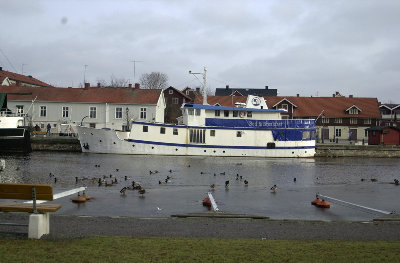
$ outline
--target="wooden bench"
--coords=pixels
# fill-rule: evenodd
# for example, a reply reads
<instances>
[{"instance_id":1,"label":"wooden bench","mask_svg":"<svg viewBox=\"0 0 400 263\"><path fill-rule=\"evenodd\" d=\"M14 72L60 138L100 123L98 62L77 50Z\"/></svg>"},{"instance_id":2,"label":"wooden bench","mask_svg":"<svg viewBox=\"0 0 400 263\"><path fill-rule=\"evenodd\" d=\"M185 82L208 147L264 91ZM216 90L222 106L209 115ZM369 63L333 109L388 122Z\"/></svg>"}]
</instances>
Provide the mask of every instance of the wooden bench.
<instances>
[{"instance_id":1,"label":"wooden bench","mask_svg":"<svg viewBox=\"0 0 400 263\"><path fill-rule=\"evenodd\" d=\"M35 135L46 135L47 133L47 131L33 131L32 133Z\"/></svg>"},{"instance_id":2,"label":"wooden bench","mask_svg":"<svg viewBox=\"0 0 400 263\"><path fill-rule=\"evenodd\" d=\"M39 239L41 236L50 232L50 227L49 212L55 212L61 208L61 205L57 204L37 204L37 200L53 201L53 191L51 185L37 184L20 184L0 183L0 199L32 200L32 203L24 203L8 201L0 202L0 211L7 212L25 212L32 213L29 218L29 225L28 238L32 238ZM23 224L7 223L0 223L4 225L21 225Z\"/></svg>"}]
</instances>

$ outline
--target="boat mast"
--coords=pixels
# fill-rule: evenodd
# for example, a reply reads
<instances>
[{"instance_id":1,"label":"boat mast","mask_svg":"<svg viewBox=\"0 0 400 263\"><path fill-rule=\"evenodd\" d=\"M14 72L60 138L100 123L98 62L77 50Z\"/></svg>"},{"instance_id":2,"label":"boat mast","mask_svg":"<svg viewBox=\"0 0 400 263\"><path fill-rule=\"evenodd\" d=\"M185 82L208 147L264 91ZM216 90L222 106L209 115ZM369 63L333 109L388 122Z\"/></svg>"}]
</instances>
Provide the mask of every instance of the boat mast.
<instances>
[{"instance_id":1,"label":"boat mast","mask_svg":"<svg viewBox=\"0 0 400 263\"><path fill-rule=\"evenodd\" d=\"M203 95L202 93L203 99L203 105L208 105L207 100L206 83L206 75L207 69L208 68L204 67L204 73L194 73L191 71L189 71L189 74L191 74L195 76L197 78L195 75L203 75Z\"/></svg>"}]
</instances>

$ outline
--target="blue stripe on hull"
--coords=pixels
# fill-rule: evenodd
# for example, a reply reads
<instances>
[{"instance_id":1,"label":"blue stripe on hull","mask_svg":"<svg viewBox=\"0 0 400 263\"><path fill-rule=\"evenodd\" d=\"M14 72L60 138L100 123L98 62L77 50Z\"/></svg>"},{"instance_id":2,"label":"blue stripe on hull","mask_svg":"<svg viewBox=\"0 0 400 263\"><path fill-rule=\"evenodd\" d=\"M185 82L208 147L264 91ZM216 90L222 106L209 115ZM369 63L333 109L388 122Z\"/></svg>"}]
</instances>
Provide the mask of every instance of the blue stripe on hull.
<instances>
[{"instance_id":1,"label":"blue stripe on hull","mask_svg":"<svg viewBox=\"0 0 400 263\"><path fill-rule=\"evenodd\" d=\"M129 139L126 141L136 143L150 144L167 146L182 147L188 147L209 148L217 148L238 149L266 149L268 148L265 146L231 146L213 145L193 144L182 144L172 143L158 142L141 140ZM295 147L277 147L273 149L315 149L315 146L299 146ZM267 149L269 150L274 150L272 149Z\"/></svg>"}]
</instances>

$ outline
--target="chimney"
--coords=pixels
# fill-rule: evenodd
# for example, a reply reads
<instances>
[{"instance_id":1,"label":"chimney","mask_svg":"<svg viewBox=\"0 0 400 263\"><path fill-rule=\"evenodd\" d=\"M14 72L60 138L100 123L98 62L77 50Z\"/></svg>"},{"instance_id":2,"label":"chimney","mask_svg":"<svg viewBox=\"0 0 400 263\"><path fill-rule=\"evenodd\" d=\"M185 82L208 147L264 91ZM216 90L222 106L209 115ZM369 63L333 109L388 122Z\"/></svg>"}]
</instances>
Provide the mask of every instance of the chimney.
<instances>
[{"instance_id":1,"label":"chimney","mask_svg":"<svg viewBox=\"0 0 400 263\"><path fill-rule=\"evenodd\" d=\"M84 85L84 89L89 89L90 87L90 83L85 83Z\"/></svg>"},{"instance_id":2,"label":"chimney","mask_svg":"<svg viewBox=\"0 0 400 263\"><path fill-rule=\"evenodd\" d=\"M28 75L29 78L32 78L32 75Z\"/></svg>"},{"instance_id":3,"label":"chimney","mask_svg":"<svg viewBox=\"0 0 400 263\"><path fill-rule=\"evenodd\" d=\"M268 90L268 86L265 86L265 89Z\"/></svg>"},{"instance_id":4,"label":"chimney","mask_svg":"<svg viewBox=\"0 0 400 263\"><path fill-rule=\"evenodd\" d=\"M101 84L99 83L97 83L97 88L101 88Z\"/></svg>"},{"instance_id":5,"label":"chimney","mask_svg":"<svg viewBox=\"0 0 400 263\"><path fill-rule=\"evenodd\" d=\"M2 71L2 67L0 67L0 71Z\"/></svg>"},{"instance_id":6,"label":"chimney","mask_svg":"<svg viewBox=\"0 0 400 263\"><path fill-rule=\"evenodd\" d=\"M73 87L69 86L68 89L71 89Z\"/></svg>"},{"instance_id":7,"label":"chimney","mask_svg":"<svg viewBox=\"0 0 400 263\"><path fill-rule=\"evenodd\" d=\"M196 89L196 92L200 92L200 88L198 86ZM228 85L228 87L229 87L229 86Z\"/></svg>"},{"instance_id":8,"label":"chimney","mask_svg":"<svg viewBox=\"0 0 400 263\"><path fill-rule=\"evenodd\" d=\"M130 89L132 89L132 84L130 82L128 85L129 90Z\"/></svg>"},{"instance_id":9,"label":"chimney","mask_svg":"<svg viewBox=\"0 0 400 263\"><path fill-rule=\"evenodd\" d=\"M297 95L298 98L299 96L299 94L295 94Z\"/></svg>"},{"instance_id":10,"label":"chimney","mask_svg":"<svg viewBox=\"0 0 400 263\"><path fill-rule=\"evenodd\" d=\"M349 95L349 98L353 98L353 95Z\"/></svg>"},{"instance_id":11,"label":"chimney","mask_svg":"<svg viewBox=\"0 0 400 263\"><path fill-rule=\"evenodd\" d=\"M135 83L134 89L135 88L136 89L140 89L140 84L139 83Z\"/></svg>"},{"instance_id":12,"label":"chimney","mask_svg":"<svg viewBox=\"0 0 400 263\"><path fill-rule=\"evenodd\" d=\"M226 90L229 90L229 85L226 85Z\"/></svg>"},{"instance_id":13,"label":"chimney","mask_svg":"<svg viewBox=\"0 0 400 263\"><path fill-rule=\"evenodd\" d=\"M335 97L335 94L332 94L332 97Z\"/></svg>"}]
</instances>

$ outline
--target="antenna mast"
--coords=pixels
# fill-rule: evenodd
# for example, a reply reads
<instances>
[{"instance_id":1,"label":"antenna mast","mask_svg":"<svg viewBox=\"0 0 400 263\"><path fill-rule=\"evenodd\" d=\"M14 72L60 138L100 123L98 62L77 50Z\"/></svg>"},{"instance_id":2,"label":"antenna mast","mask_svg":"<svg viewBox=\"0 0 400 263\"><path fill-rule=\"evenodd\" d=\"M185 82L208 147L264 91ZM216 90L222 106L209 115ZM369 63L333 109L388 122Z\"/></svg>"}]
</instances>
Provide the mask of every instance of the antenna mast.
<instances>
[{"instance_id":1,"label":"antenna mast","mask_svg":"<svg viewBox=\"0 0 400 263\"><path fill-rule=\"evenodd\" d=\"M203 97L203 105L208 105L207 100L206 83L206 77L207 69L208 68L204 67L204 73L194 73L191 71L189 71L189 74L195 75L203 75L203 95L202 93ZM198 78L196 76L194 77Z\"/></svg>"},{"instance_id":2,"label":"antenna mast","mask_svg":"<svg viewBox=\"0 0 400 263\"><path fill-rule=\"evenodd\" d=\"M136 63L139 62L145 62L143 61L133 60L129 62L133 62L134 66L134 75L133 84L135 84L136 78Z\"/></svg>"}]
</instances>

